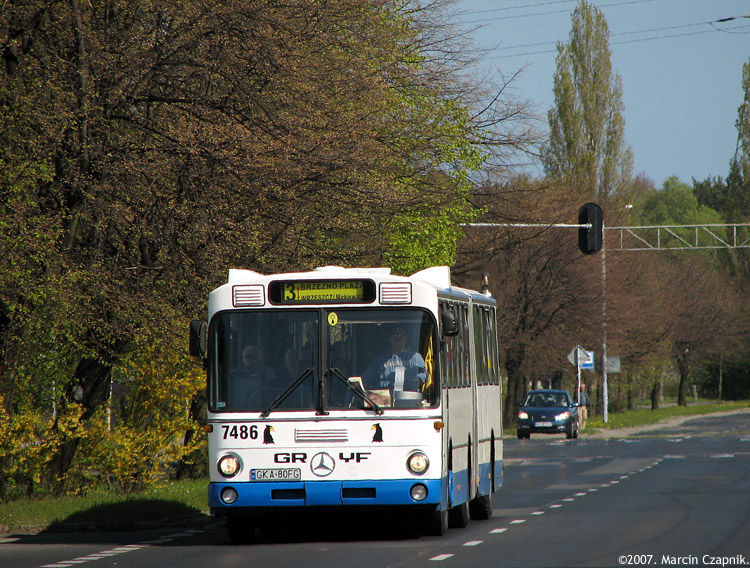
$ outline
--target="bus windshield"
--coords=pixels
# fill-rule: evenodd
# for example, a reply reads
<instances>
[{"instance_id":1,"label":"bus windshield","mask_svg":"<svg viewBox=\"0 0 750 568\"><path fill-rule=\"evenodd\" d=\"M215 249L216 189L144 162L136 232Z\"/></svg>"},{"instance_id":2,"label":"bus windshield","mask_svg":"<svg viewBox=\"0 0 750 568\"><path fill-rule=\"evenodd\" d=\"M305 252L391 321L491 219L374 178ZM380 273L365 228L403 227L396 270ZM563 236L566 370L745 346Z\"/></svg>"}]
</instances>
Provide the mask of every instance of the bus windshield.
<instances>
[{"instance_id":1,"label":"bus windshield","mask_svg":"<svg viewBox=\"0 0 750 568\"><path fill-rule=\"evenodd\" d=\"M274 411L313 410L322 413L332 410L372 408L422 408L436 405L438 391L436 365L437 336L434 320L428 312L420 309L390 309L376 308L354 309L304 309L222 312L214 317L209 331L213 348L209 355L209 403L212 411L259 411L267 414Z\"/></svg>"}]
</instances>

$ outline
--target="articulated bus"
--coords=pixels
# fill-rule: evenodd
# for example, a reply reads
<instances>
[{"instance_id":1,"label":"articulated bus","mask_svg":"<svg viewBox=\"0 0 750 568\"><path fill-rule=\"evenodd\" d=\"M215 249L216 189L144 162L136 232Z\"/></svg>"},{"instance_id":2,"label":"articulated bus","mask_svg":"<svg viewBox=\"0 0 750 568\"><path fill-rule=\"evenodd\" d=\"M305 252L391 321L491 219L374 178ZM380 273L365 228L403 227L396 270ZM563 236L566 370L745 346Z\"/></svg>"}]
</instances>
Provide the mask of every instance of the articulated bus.
<instances>
[{"instance_id":1,"label":"articulated bus","mask_svg":"<svg viewBox=\"0 0 750 568\"><path fill-rule=\"evenodd\" d=\"M209 503L212 515L225 517L231 541L247 541L269 518L309 511L380 512L384 509L416 514L422 534L443 535L449 526L464 527L471 519L488 519L492 513L491 497L503 481L501 386L498 365L495 300L488 294L452 286L449 267L431 267L409 277L395 276L386 268L356 269L325 267L308 272L264 275L248 270L230 270L228 282L209 294L208 321L191 322L190 353L202 359L207 370L207 424L210 474Z\"/></svg>"}]
</instances>

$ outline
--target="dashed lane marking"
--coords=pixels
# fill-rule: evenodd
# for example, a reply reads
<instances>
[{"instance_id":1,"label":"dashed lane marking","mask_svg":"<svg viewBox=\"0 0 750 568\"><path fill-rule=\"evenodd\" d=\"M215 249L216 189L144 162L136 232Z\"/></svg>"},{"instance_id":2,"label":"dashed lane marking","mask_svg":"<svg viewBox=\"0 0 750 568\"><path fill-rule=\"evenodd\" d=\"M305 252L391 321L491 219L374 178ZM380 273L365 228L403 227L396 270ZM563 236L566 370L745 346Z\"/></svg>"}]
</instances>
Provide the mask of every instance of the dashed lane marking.
<instances>
[{"instance_id":1,"label":"dashed lane marking","mask_svg":"<svg viewBox=\"0 0 750 568\"><path fill-rule=\"evenodd\" d=\"M88 562L109 558L130 552L147 548L153 545L163 544L174 541L176 539L195 535L206 531L198 529L191 529L183 532L171 534L157 539L122 546L83 556L70 560L60 561L53 563L43 565L39 568L68 568L85 564Z\"/></svg>"}]
</instances>

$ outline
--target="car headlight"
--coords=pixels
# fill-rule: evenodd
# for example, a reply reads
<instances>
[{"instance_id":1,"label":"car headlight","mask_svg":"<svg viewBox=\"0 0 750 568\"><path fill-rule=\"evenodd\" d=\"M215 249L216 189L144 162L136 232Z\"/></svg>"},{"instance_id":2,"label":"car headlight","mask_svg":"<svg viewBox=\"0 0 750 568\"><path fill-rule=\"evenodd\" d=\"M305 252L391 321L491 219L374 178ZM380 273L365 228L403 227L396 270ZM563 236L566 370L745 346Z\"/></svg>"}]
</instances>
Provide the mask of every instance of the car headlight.
<instances>
[{"instance_id":1,"label":"car headlight","mask_svg":"<svg viewBox=\"0 0 750 568\"><path fill-rule=\"evenodd\" d=\"M218 470L221 475L228 478L235 476L241 470L241 463L240 458L232 454L228 454L220 458L217 465Z\"/></svg>"},{"instance_id":2,"label":"car headlight","mask_svg":"<svg viewBox=\"0 0 750 568\"><path fill-rule=\"evenodd\" d=\"M429 466L429 459L424 453L420 452L414 452L408 457L407 462L407 467L411 473L418 475L422 475L428 470Z\"/></svg>"},{"instance_id":3,"label":"car headlight","mask_svg":"<svg viewBox=\"0 0 750 568\"><path fill-rule=\"evenodd\" d=\"M568 419L571 415L569 411L563 411L565 412L559 414L555 416L555 420L560 421Z\"/></svg>"},{"instance_id":4,"label":"car headlight","mask_svg":"<svg viewBox=\"0 0 750 568\"><path fill-rule=\"evenodd\" d=\"M528 413L524 411L520 411L518 415L518 418L521 419L528 419L529 417Z\"/></svg>"}]
</instances>

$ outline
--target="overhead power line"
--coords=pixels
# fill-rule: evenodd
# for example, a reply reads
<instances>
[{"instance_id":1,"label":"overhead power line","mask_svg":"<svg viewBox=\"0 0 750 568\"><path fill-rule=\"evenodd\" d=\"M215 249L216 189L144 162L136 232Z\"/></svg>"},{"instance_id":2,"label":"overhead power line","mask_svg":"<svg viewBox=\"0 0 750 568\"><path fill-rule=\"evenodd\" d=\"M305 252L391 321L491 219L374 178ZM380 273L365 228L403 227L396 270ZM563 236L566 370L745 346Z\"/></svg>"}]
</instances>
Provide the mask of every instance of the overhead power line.
<instances>
[{"instance_id":1,"label":"overhead power line","mask_svg":"<svg viewBox=\"0 0 750 568\"><path fill-rule=\"evenodd\" d=\"M551 10L547 11L485 18L481 20L468 21L464 23L486 23L486 22L548 15L572 12L571 8L560 10ZM468 15L512 10L516 9L529 8L562 3L570 3L576 0L559 0L552 2L548 2L540 4L532 4L483 10L463 12ZM621 0L621 1L598 5L597 8L604 8L652 2L655 0Z\"/></svg>"},{"instance_id":2,"label":"overhead power line","mask_svg":"<svg viewBox=\"0 0 750 568\"><path fill-rule=\"evenodd\" d=\"M750 15L743 15L705 22L675 26L668 26L610 34L610 37L617 37L647 33L654 33L710 25L711 29L654 36L650 37L629 39L621 41L612 41L609 45L620 45L680 37L686 37L718 32L729 33L739 33L734 30L749 30L741 33L750 33L750 23L730 28L718 28L714 24L746 19L750 19ZM536 43L499 47L494 51L502 51L538 47L547 45L556 46L558 41L548 41ZM556 47L549 49L504 55L489 56L485 59L497 59L551 53L556 53Z\"/></svg>"}]
</instances>

